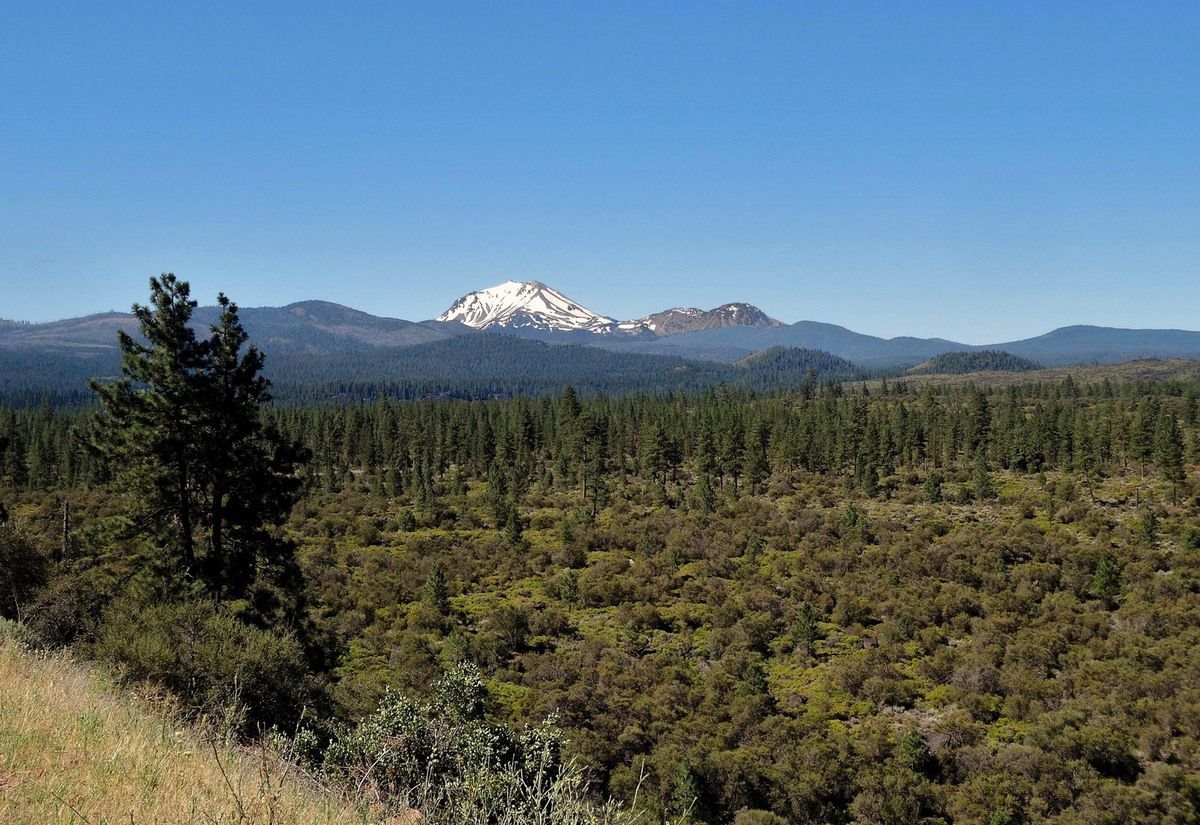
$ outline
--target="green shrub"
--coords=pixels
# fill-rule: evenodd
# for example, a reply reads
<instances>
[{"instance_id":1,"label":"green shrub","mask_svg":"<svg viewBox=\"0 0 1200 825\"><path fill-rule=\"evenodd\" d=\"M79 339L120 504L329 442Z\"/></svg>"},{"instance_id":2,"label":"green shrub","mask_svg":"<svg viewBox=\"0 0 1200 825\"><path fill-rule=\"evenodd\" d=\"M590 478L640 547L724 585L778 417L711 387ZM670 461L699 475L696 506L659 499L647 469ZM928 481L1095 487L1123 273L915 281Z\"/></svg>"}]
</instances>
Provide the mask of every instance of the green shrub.
<instances>
[{"instance_id":1,"label":"green shrub","mask_svg":"<svg viewBox=\"0 0 1200 825\"><path fill-rule=\"evenodd\" d=\"M497 771L503 765L517 763L533 773L557 770L559 740L551 728L530 728L519 734L486 722L483 715L487 692L478 670L472 665L459 665L435 684L431 701L423 704L389 690L376 711L360 722L354 730L335 740L327 751L326 766L334 772L353 778L357 785L370 785L382 799L407 799L428 780L436 786L450 786L476 774Z\"/></svg>"},{"instance_id":2,"label":"green shrub","mask_svg":"<svg viewBox=\"0 0 1200 825\"><path fill-rule=\"evenodd\" d=\"M111 605L120 586L119 571L110 566L95 564L84 558L53 577L29 609L25 621L29 629L42 645L50 647L61 647L92 637L106 608Z\"/></svg>"},{"instance_id":3,"label":"green shrub","mask_svg":"<svg viewBox=\"0 0 1200 825\"><path fill-rule=\"evenodd\" d=\"M27 538L10 526L0 524L0 618L17 618L35 594L46 584L48 565L45 555Z\"/></svg>"},{"instance_id":4,"label":"green shrub","mask_svg":"<svg viewBox=\"0 0 1200 825\"><path fill-rule=\"evenodd\" d=\"M581 772L561 762L561 736L552 724L515 730L486 721L484 710L489 696L477 668L461 664L437 682L431 698L423 703L390 691L373 714L332 742L325 755L325 771L396 811L420 810L423 822L451 825L474 823L619 823L636 821L636 816L613 807L589 804Z\"/></svg>"},{"instance_id":5,"label":"green shrub","mask_svg":"<svg viewBox=\"0 0 1200 825\"><path fill-rule=\"evenodd\" d=\"M0 645L6 642L11 642L20 647L32 647L37 641L24 625L0 617Z\"/></svg>"},{"instance_id":6,"label":"green shrub","mask_svg":"<svg viewBox=\"0 0 1200 825\"><path fill-rule=\"evenodd\" d=\"M743 810L736 814L734 821L734 825L786 825L786 820L774 814L767 811L757 810Z\"/></svg>"},{"instance_id":7,"label":"green shrub","mask_svg":"<svg viewBox=\"0 0 1200 825\"><path fill-rule=\"evenodd\" d=\"M135 680L148 680L164 686L181 699L192 713L226 718L235 732L243 732L257 726L292 727L312 692L302 649L292 634L279 634L244 624L215 602L199 601L153 605L139 609L132 601L119 604L107 612L92 651L97 657L116 666L124 677Z\"/></svg>"}]
</instances>

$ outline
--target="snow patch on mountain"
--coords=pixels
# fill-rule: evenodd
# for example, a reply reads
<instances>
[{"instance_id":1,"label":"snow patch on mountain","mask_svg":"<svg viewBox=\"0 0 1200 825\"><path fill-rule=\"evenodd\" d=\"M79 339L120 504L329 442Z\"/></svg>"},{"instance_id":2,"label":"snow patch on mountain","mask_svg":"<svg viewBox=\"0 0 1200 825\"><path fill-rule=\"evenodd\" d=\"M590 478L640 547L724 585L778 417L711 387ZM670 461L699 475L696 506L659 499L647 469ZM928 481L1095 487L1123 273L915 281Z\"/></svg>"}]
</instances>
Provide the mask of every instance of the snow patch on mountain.
<instances>
[{"instance_id":1,"label":"snow patch on mountain","mask_svg":"<svg viewBox=\"0 0 1200 825\"><path fill-rule=\"evenodd\" d=\"M457 300L435 320L442 322L456 322L475 329L503 329L533 332L586 332L609 335L640 337L662 337L687 332L731 326L769 327L781 325L751 304L734 302L707 311L694 307L676 307L636 319L618 322L614 318L594 312L540 281L519 281L511 280L489 288L472 292Z\"/></svg>"},{"instance_id":2,"label":"snow patch on mountain","mask_svg":"<svg viewBox=\"0 0 1200 825\"><path fill-rule=\"evenodd\" d=\"M510 281L489 288L472 292L455 301L437 320L442 321L456 321L473 328L484 329L496 327L556 331L573 331L580 330L598 333L610 333L617 329L617 320L591 311L540 281Z\"/></svg>"},{"instance_id":3,"label":"snow patch on mountain","mask_svg":"<svg viewBox=\"0 0 1200 825\"><path fill-rule=\"evenodd\" d=\"M780 322L771 318L755 306L746 303L734 302L706 311L692 307L677 307L649 315L635 321L626 322L621 325L621 329L640 329L647 330L657 336L667 336L688 332L732 326L750 326L759 327L780 326Z\"/></svg>"},{"instance_id":4,"label":"snow patch on mountain","mask_svg":"<svg viewBox=\"0 0 1200 825\"><path fill-rule=\"evenodd\" d=\"M691 330L694 326L705 314L703 310L693 307L674 307L635 320L623 322L620 328L631 331L648 331L658 336L670 335L678 332Z\"/></svg>"}]
</instances>

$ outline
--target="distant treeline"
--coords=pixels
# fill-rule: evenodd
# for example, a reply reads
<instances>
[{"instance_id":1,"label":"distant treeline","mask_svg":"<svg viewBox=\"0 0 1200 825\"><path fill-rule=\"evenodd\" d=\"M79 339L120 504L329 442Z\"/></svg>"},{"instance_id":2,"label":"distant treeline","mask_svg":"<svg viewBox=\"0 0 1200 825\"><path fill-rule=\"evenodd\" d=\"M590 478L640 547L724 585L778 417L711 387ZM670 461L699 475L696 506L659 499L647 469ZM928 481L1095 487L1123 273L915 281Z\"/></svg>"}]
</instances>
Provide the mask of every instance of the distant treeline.
<instances>
[{"instance_id":1,"label":"distant treeline","mask_svg":"<svg viewBox=\"0 0 1200 825\"><path fill-rule=\"evenodd\" d=\"M1197 433L1200 381L1080 385L1069 379L989 391L975 387L914 389L901 383L885 384L882 391L844 393L838 384L802 393L765 396L727 386L698 393L586 398L571 388L555 397L478 401L431 398L415 404L383 399L373 403L276 405L264 411L269 423L313 451L309 482L330 487L363 471L395 493L426 488L451 473L484 479L497 468L523 478L538 478L552 467L565 474L602 477L644 473L659 477L710 477L717 485L756 485L772 472L799 470L841 473L870 493L900 469L974 466L1031 472L1066 468L1086 478L1106 467L1155 464L1173 478L1185 458L1200 459ZM83 444L94 413L48 408L20 409L0 408L0 478L17 486L85 485L103 481L106 470Z\"/></svg>"}]
</instances>

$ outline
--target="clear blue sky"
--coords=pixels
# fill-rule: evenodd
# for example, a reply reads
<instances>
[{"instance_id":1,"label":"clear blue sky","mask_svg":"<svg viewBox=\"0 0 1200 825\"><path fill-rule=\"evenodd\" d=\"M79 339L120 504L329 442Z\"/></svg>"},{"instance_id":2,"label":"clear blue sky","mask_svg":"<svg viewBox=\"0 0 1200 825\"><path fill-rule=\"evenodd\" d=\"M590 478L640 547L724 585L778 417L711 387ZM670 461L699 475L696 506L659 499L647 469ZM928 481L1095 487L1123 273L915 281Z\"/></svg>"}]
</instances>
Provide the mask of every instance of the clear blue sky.
<instances>
[{"instance_id":1,"label":"clear blue sky","mask_svg":"<svg viewBox=\"0 0 1200 825\"><path fill-rule=\"evenodd\" d=\"M206 302L222 289L245 307L321 297L376 313L416 319L434 316L461 293L509 278L540 278L600 312L627 318L672 305L748 300L784 320L822 320L877 334L941 335L976 344L1021 337L1070 323L1200 328L1200 3L615 3L147 3L10 1L0 4L0 317L42 320L114 308L145 298L147 277L168 269L187 279Z\"/></svg>"}]
</instances>

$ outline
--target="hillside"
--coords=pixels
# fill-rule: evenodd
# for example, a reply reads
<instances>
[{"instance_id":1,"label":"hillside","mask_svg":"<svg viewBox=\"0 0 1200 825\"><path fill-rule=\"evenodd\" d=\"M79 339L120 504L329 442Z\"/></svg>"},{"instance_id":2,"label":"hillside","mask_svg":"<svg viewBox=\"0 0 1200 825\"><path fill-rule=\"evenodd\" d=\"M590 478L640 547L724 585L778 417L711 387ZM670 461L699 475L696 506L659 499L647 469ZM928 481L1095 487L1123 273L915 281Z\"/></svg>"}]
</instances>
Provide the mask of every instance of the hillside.
<instances>
[{"instance_id":1,"label":"hillside","mask_svg":"<svg viewBox=\"0 0 1200 825\"><path fill-rule=\"evenodd\" d=\"M651 355L575 345L550 344L511 335L474 333L412 346L335 347L316 352L286 347L270 350L264 371L275 384L275 396L281 400L387 396L399 398L442 396L477 398L556 394L569 384L584 394L625 395L638 392L657 393L693 391L728 383L759 391L798 388L812 368L818 378L857 379L866 375L858 366L827 353L778 347L735 365L668 355ZM114 349L64 355L25 349L0 351L0 395L13 402L37 404L45 392L64 402L86 398L87 379L115 376L119 373L119 353Z\"/></svg>"},{"instance_id":2,"label":"hillside","mask_svg":"<svg viewBox=\"0 0 1200 825\"><path fill-rule=\"evenodd\" d=\"M1027 372L1040 369L1041 365L1034 361L999 350L983 350L979 351L950 352L941 354L907 370L908 375L929 374L961 374L984 371L1011 372Z\"/></svg>"},{"instance_id":3,"label":"hillside","mask_svg":"<svg viewBox=\"0 0 1200 825\"><path fill-rule=\"evenodd\" d=\"M855 380L864 377L864 370L848 360L817 350L782 347L773 347L738 361L735 366L739 373L736 383L749 388L764 388L795 389L811 378L833 379L838 381Z\"/></svg>"},{"instance_id":4,"label":"hillside","mask_svg":"<svg viewBox=\"0 0 1200 825\"><path fill-rule=\"evenodd\" d=\"M138 328L132 313L107 312L80 317L43 323L26 323L6 322L0 326L0 349L33 349L58 352L62 351L77 352L95 349L111 349L115 347L118 330L134 334Z\"/></svg>"},{"instance_id":5,"label":"hillside","mask_svg":"<svg viewBox=\"0 0 1200 825\"><path fill-rule=\"evenodd\" d=\"M964 373L933 373L905 375L902 380L907 385L914 387L928 385L945 387L971 385L986 387L1000 387L1042 384L1059 384L1068 379L1082 385L1088 384L1101 385L1106 381L1116 384L1162 382L1184 382L1200 378L1200 360L1180 359L1141 359L1114 364L1053 367L1024 372L1015 372L988 370ZM865 385L873 390L885 383L892 383L897 379L873 380L849 383L846 389L858 389Z\"/></svg>"},{"instance_id":6,"label":"hillside","mask_svg":"<svg viewBox=\"0 0 1200 825\"><path fill-rule=\"evenodd\" d=\"M417 323L401 319L377 316L338 304L324 301L305 301L278 308L262 307L241 309L240 314L245 327L255 344L266 351L283 352L324 353L379 347L403 347L445 340L454 334L434 325ZM202 307L196 311L197 325L203 328L216 321L216 307Z\"/></svg>"},{"instance_id":7,"label":"hillside","mask_svg":"<svg viewBox=\"0 0 1200 825\"><path fill-rule=\"evenodd\" d=\"M8 825L42 825L49 822L197 824L226 823L306 823L336 825L377 821L340 803L300 777L294 767L263 750L251 751L228 747L175 722L160 710L116 691L104 678L63 655L35 655L16 645L0 625L0 821Z\"/></svg>"},{"instance_id":8,"label":"hillside","mask_svg":"<svg viewBox=\"0 0 1200 825\"><path fill-rule=\"evenodd\" d=\"M729 378L729 369L721 365L669 357L617 353L593 347L553 345L508 335L481 333L412 347L375 349L341 354L326 354L295 358L284 354L268 359L266 372L276 384L281 398L327 390L373 395L381 393L397 397L417 398L435 395L482 397L558 393L567 383L586 393L662 392L704 388Z\"/></svg>"},{"instance_id":9,"label":"hillside","mask_svg":"<svg viewBox=\"0 0 1200 825\"><path fill-rule=\"evenodd\" d=\"M837 325L807 321L802 321L789 325L762 327L737 326L682 333L661 339L643 342L602 341L600 345L628 351L661 354L674 354L684 357L709 357L719 360L735 361L752 353L779 346L826 351L865 367L877 369L912 365L946 351L964 349L965 345L941 339L924 339L905 337L887 339L855 332Z\"/></svg>"},{"instance_id":10,"label":"hillside","mask_svg":"<svg viewBox=\"0 0 1200 825\"><path fill-rule=\"evenodd\" d=\"M1188 330L1111 328L1085 325L1078 325L1059 328L1040 336L996 345L991 348L1000 349L1053 366L1087 363L1107 364L1145 358L1200 358L1200 333Z\"/></svg>"},{"instance_id":11,"label":"hillside","mask_svg":"<svg viewBox=\"0 0 1200 825\"><path fill-rule=\"evenodd\" d=\"M240 307L240 316L247 331L256 344L273 352L329 352L374 347L408 346L445 339L462 332L451 325L423 323L378 316L326 301L304 301L281 307ZM37 351L75 354L116 349L118 331L136 334L138 324L131 313L108 312L84 317L37 324L6 322L0 325L0 350ZM214 306L202 306L195 310L194 327L203 331L217 319L218 309Z\"/></svg>"}]
</instances>

